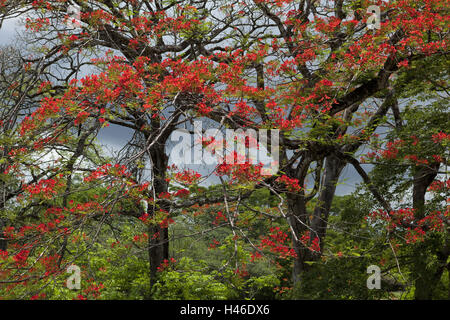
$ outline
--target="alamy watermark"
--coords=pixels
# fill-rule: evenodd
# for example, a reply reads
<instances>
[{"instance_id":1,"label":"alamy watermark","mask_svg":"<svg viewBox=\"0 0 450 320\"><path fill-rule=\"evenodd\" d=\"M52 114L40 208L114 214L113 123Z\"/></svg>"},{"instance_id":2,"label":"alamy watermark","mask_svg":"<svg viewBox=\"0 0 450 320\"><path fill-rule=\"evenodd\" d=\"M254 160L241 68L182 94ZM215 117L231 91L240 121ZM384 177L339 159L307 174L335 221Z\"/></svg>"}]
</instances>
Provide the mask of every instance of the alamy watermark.
<instances>
[{"instance_id":1,"label":"alamy watermark","mask_svg":"<svg viewBox=\"0 0 450 320\"><path fill-rule=\"evenodd\" d=\"M178 141L169 154L175 165L202 164L206 165L227 164L243 164L248 163L254 165L262 165L260 175L273 175L277 173L279 166L279 129L274 129L270 130L264 129L255 130L250 128L245 130L241 129L234 130L230 129L225 129L225 137L221 130L213 128L208 129L203 132L201 121L194 121L194 132L193 136L187 129L178 129L172 134L171 139L173 142ZM270 153L267 151L270 145Z\"/></svg>"},{"instance_id":2,"label":"alamy watermark","mask_svg":"<svg viewBox=\"0 0 450 320\"><path fill-rule=\"evenodd\" d=\"M67 269L66 272L71 274L67 280L66 283L67 288L71 290L77 290L81 289L81 270L79 266L71 264Z\"/></svg>"},{"instance_id":3,"label":"alamy watermark","mask_svg":"<svg viewBox=\"0 0 450 320\"><path fill-rule=\"evenodd\" d=\"M370 5L367 9L366 13L371 15L367 18L366 24L366 28L370 30L374 30L374 29L378 30L381 29L381 8L377 5ZM354 11L350 10L348 16L352 19L356 18L355 17Z\"/></svg>"},{"instance_id":4,"label":"alamy watermark","mask_svg":"<svg viewBox=\"0 0 450 320\"><path fill-rule=\"evenodd\" d=\"M372 275L368 276L367 283L366 283L369 290L377 289L381 289L381 268L375 265L370 265L367 269L367 273Z\"/></svg>"},{"instance_id":5,"label":"alamy watermark","mask_svg":"<svg viewBox=\"0 0 450 320\"><path fill-rule=\"evenodd\" d=\"M79 6L75 4L74 5L70 4L67 10L67 12L68 18L66 22L66 24L69 28L74 29L81 27L81 10Z\"/></svg>"},{"instance_id":6,"label":"alamy watermark","mask_svg":"<svg viewBox=\"0 0 450 320\"><path fill-rule=\"evenodd\" d=\"M376 29L378 30L381 29L381 10L379 6L375 5L372 5L368 7L367 12L368 13L372 15L367 19L367 27L369 30Z\"/></svg>"}]
</instances>

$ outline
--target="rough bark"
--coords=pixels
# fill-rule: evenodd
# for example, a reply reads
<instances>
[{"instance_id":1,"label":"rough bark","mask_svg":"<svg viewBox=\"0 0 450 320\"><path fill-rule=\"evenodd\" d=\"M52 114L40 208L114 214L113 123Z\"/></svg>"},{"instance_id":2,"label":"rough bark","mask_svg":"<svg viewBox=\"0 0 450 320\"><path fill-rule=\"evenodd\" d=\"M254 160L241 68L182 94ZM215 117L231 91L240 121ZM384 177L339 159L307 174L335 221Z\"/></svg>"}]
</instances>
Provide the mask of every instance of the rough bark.
<instances>
[{"instance_id":1,"label":"rough bark","mask_svg":"<svg viewBox=\"0 0 450 320\"><path fill-rule=\"evenodd\" d=\"M4 233L4 223L3 219L0 219L0 250L6 251L7 249L7 241L8 240L4 239L3 231Z\"/></svg>"},{"instance_id":2,"label":"rough bark","mask_svg":"<svg viewBox=\"0 0 450 320\"><path fill-rule=\"evenodd\" d=\"M154 224L153 223L149 225L149 251L148 249L150 268L150 290L157 280L157 269L165 259L169 259L169 249L168 228L162 228L158 223ZM168 186L166 180L165 181L168 159L164 149L164 145L157 144L154 148L151 148L150 153L152 164L154 193L157 195L163 192L168 192ZM150 214L154 216L155 210L162 209L167 210L167 204L163 202L156 202L155 208L149 208Z\"/></svg>"},{"instance_id":3,"label":"rough bark","mask_svg":"<svg viewBox=\"0 0 450 320\"><path fill-rule=\"evenodd\" d=\"M325 161L325 169L322 178L322 186L319 192L318 202L312 215L312 220L309 216L306 207L305 197L303 192L298 195L288 195L288 211L292 224L297 235L301 235L305 231L310 231L310 241L318 236L321 252L324 246L329 213L336 189L336 187L340 174L346 163L342 160L333 155L329 155ZM293 273L292 277L295 284L298 283L303 273L308 270L308 266L307 261L317 260L320 256L320 253L312 253L311 250L299 241L294 241L294 248L297 254L297 257L294 262Z\"/></svg>"},{"instance_id":4,"label":"rough bark","mask_svg":"<svg viewBox=\"0 0 450 320\"><path fill-rule=\"evenodd\" d=\"M293 195L289 194L287 195L288 205L288 211L290 222L293 227L294 231L298 236L307 230L308 218L306 207L306 204L303 191L300 195ZM303 246L300 242L293 239L293 245L294 249L297 255L297 259L294 259L294 263L292 277L294 284L298 283L300 279L301 274L308 268L305 262L308 258L308 249Z\"/></svg>"},{"instance_id":5,"label":"rough bark","mask_svg":"<svg viewBox=\"0 0 450 320\"><path fill-rule=\"evenodd\" d=\"M441 250L442 248L437 249L429 248L426 241L424 244L419 245L415 248L413 273L415 280L415 300L432 300L434 291L439 282L443 272L445 270L448 253ZM436 164L429 167L422 167L417 170L414 176L413 189L413 206L415 210L415 218L418 220L425 217L425 196L428 188L437 175L439 164ZM437 261L430 265L428 260L430 256L428 250L435 250Z\"/></svg>"},{"instance_id":6,"label":"rough bark","mask_svg":"<svg viewBox=\"0 0 450 320\"><path fill-rule=\"evenodd\" d=\"M326 231L328 223L328 218L339 177L346 163L340 159L333 155L327 157L325 164L325 171L323 177L323 185L319 195L318 202L315 208L312 221L311 222L311 229L317 233L321 250L323 250L325 242Z\"/></svg>"}]
</instances>

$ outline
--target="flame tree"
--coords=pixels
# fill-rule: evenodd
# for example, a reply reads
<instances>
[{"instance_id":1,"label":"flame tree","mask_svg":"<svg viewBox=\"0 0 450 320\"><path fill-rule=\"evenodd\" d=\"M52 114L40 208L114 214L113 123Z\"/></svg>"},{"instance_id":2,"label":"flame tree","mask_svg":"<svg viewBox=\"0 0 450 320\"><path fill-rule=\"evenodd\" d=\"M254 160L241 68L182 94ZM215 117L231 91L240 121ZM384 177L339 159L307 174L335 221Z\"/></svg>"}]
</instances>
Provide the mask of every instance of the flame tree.
<instances>
[{"instance_id":1,"label":"flame tree","mask_svg":"<svg viewBox=\"0 0 450 320\"><path fill-rule=\"evenodd\" d=\"M444 1L310 1L129 1L2 1L3 17L26 16L26 28L30 34L26 42L32 50L24 59L32 71L44 63L36 90L41 102L9 124L7 146L3 151L3 185L13 183L15 187L3 187L7 196L3 198L2 282L10 285L31 281L39 287L39 281L58 273L78 257L88 254L99 240L100 230L119 217L137 219L145 225L151 288L156 283L159 269L169 260L169 226L180 208L216 204L223 206L215 222L223 220L231 230L235 259L240 241L249 243L257 258L267 251L292 260L292 283L296 285L314 262L325 257L329 214L339 180L346 165L354 168L367 186L380 208L388 213L397 211L365 170L357 154L378 143L379 148L395 149L395 142L380 143L379 135L394 129L383 124L392 117L396 127L401 126L403 109L408 102L404 95L405 72L429 59L445 59L447 52L448 3ZM173 191L166 147L171 134L179 127L191 124L196 119L207 119L224 129L280 129L280 152L279 171L270 177L259 175L258 164L220 164L214 169L221 182L220 191L213 196L201 196L198 188ZM256 244L248 238L240 223L247 222L240 210L255 190L266 189L279 200L269 218L284 221L284 230L273 229ZM101 153L93 138L108 124L127 128L133 135L123 152L112 159ZM417 179L426 179L414 189L414 206L420 213L426 188L432 183L447 158L438 154L429 166L418 168ZM179 172L175 177L187 185L200 178L191 172ZM69 3L80 8L79 21L68 15ZM424 82L429 81L413 72L412 79ZM439 74L438 84L445 86L445 74ZM74 253L72 242L84 241ZM267 217L267 213L256 210L259 215ZM399 153L387 155L395 160ZM407 99L418 94L410 91ZM24 99L16 101L22 107Z\"/></svg>"}]
</instances>

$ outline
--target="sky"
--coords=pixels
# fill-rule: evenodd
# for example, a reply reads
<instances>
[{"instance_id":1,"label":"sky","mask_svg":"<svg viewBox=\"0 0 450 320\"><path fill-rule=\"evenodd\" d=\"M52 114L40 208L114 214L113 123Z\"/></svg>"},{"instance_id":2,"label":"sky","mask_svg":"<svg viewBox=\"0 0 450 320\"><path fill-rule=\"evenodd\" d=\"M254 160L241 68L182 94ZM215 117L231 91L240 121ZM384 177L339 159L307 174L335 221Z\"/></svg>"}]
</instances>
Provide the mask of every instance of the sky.
<instances>
[{"instance_id":1,"label":"sky","mask_svg":"<svg viewBox=\"0 0 450 320\"><path fill-rule=\"evenodd\" d=\"M0 29L0 45L3 45L8 44L14 41L16 37L17 32L21 30L20 26L18 25L19 21L18 19L10 19L12 20L8 20L4 21L2 26Z\"/></svg>"}]
</instances>

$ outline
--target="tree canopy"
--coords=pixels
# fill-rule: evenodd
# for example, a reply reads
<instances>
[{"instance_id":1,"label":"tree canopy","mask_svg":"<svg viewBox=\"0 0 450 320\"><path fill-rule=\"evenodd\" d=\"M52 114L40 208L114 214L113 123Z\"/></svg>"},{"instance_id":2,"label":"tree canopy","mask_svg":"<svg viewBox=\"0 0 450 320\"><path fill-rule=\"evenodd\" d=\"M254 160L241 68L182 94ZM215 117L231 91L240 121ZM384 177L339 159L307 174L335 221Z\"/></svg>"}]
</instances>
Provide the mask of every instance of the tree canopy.
<instances>
[{"instance_id":1,"label":"tree canopy","mask_svg":"<svg viewBox=\"0 0 450 320\"><path fill-rule=\"evenodd\" d=\"M449 2L444 0L258 0L50 1L0 0L1 28L8 19L23 19L23 33L16 41L0 48L0 298L7 299L450 299L449 187L448 170L450 136L448 98L448 50ZM98 137L112 130L128 140L119 150L110 150ZM68 266L80 267L81 289L73 290L67 286ZM367 287L368 267L379 267L382 286L377 290ZM359 181L346 196L336 192L350 172ZM189 144L173 146L174 135L189 137ZM196 168L192 167L191 151L203 154ZM250 155L270 152L268 162ZM204 163L206 155L219 160L211 166ZM174 152L183 149L183 157Z\"/></svg>"}]
</instances>

